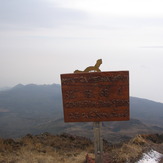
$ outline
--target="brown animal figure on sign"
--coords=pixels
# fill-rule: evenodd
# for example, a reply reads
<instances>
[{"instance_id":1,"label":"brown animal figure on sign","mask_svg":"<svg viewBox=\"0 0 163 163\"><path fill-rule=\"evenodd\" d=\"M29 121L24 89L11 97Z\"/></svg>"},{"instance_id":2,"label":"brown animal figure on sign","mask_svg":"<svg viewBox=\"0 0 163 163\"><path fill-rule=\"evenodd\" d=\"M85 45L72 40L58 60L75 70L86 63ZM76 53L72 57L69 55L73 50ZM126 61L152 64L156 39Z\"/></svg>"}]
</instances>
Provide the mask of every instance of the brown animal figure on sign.
<instances>
[{"instance_id":1,"label":"brown animal figure on sign","mask_svg":"<svg viewBox=\"0 0 163 163\"><path fill-rule=\"evenodd\" d=\"M97 63L93 66L91 66L87 67L84 71L79 70L75 70L74 73L87 72L101 72L101 70L99 68L102 63L102 59L99 59L95 62Z\"/></svg>"}]
</instances>

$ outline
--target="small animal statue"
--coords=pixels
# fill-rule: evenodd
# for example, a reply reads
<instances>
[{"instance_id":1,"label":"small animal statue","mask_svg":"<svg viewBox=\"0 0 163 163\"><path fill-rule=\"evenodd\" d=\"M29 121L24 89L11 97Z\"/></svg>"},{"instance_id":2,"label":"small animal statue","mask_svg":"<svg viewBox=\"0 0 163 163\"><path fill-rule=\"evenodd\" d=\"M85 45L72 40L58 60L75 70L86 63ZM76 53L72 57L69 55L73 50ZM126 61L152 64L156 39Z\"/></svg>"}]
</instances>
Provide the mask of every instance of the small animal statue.
<instances>
[{"instance_id":1,"label":"small animal statue","mask_svg":"<svg viewBox=\"0 0 163 163\"><path fill-rule=\"evenodd\" d=\"M90 66L85 69L84 71L76 70L75 69L74 73L87 72L101 72L101 70L99 68L102 63L102 59L99 59L95 62L97 63L93 66Z\"/></svg>"}]
</instances>

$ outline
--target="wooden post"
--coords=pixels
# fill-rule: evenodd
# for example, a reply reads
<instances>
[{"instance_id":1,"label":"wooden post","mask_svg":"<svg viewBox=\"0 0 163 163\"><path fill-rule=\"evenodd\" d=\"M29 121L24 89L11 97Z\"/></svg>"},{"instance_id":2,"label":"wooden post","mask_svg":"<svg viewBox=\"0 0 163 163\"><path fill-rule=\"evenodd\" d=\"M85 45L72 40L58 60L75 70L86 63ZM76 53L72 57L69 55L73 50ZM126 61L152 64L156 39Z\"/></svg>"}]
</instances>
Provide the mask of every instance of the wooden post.
<instances>
[{"instance_id":1,"label":"wooden post","mask_svg":"<svg viewBox=\"0 0 163 163\"><path fill-rule=\"evenodd\" d=\"M94 141L95 155L95 163L102 163L103 161L103 143L101 131L102 126L102 122L95 122L93 123L94 127L93 125L94 131Z\"/></svg>"}]
</instances>

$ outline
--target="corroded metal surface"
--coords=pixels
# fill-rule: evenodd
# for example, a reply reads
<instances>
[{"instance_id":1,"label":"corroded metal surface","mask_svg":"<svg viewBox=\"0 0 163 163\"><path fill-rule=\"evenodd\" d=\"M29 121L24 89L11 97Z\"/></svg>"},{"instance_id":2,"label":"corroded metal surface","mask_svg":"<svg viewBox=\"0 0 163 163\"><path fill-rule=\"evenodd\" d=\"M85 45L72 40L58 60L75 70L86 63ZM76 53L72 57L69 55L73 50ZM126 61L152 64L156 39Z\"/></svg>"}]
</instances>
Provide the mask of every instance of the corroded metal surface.
<instances>
[{"instance_id":1,"label":"corroded metal surface","mask_svg":"<svg viewBox=\"0 0 163 163\"><path fill-rule=\"evenodd\" d=\"M116 121L129 120L129 71L114 71L112 72L101 72L81 73L65 74L61 74L62 93L64 113L64 118L65 122L88 122L111 121Z\"/></svg>"}]
</instances>

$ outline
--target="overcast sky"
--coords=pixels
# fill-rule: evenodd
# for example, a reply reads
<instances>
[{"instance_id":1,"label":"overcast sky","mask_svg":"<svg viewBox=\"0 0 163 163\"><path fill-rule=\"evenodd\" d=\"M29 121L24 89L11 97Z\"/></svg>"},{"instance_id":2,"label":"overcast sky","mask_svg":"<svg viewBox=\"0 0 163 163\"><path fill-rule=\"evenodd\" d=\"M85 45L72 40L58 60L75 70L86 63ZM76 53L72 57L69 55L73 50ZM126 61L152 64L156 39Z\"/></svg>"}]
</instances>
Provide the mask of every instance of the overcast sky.
<instances>
[{"instance_id":1,"label":"overcast sky","mask_svg":"<svg viewBox=\"0 0 163 163\"><path fill-rule=\"evenodd\" d=\"M160 102L163 102L163 8L163 0L116 0L112 1L104 0L27 0L0 0L0 87L13 86L20 83L25 84L33 83L36 84L45 84L60 83L60 74L65 73L71 73L76 69L82 70L88 66L95 64L96 60L101 58L104 62L101 66L101 71L113 71L130 70L130 94L133 96L144 98Z\"/></svg>"}]
</instances>

